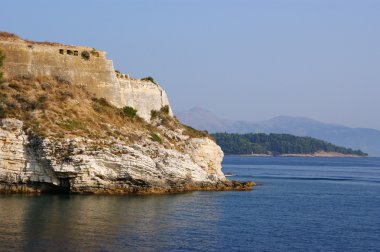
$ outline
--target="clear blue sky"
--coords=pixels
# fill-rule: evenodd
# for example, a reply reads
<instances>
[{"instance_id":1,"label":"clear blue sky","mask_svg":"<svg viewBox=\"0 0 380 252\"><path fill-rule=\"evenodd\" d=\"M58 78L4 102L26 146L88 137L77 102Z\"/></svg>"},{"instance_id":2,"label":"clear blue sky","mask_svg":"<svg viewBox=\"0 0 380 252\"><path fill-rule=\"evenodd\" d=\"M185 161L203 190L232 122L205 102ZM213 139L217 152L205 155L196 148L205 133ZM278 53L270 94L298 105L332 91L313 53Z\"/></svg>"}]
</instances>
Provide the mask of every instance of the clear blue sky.
<instances>
[{"instance_id":1,"label":"clear blue sky","mask_svg":"<svg viewBox=\"0 0 380 252\"><path fill-rule=\"evenodd\" d=\"M1 2L0 30L13 32L27 39L52 41L91 46L107 51L116 68L135 77L153 76L165 88L174 110L182 110L197 106L206 108L220 116L231 119L258 120L268 119L278 115L304 116L327 122L341 123L350 126L370 127L380 129L380 1L376 0L232 0L228 1L218 0L145 0L94 0L58 1L6 0Z\"/></svg>"}]
</instances>

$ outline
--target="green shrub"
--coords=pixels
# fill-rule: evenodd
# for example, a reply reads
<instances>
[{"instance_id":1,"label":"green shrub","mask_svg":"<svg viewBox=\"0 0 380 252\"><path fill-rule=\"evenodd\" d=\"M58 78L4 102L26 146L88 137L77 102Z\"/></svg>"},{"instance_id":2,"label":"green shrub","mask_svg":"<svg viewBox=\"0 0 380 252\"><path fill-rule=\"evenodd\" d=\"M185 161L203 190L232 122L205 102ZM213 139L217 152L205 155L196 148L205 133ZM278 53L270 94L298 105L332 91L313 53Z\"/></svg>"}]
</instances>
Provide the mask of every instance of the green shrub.
<instances>
[{"instance_id":1,"label":"green shrub","mask_svg":"<svg viewBox=\"0 0 380 252\"><path fill-rule=\"evenodd\" d=\"M46 82L42 83L41 84L41 88L45 91L51 90L52 88L51 84L50 84Z\"/></svg>"},{"instance_id":2,"label":"green shrub","mask_svg":"<svg viewBox=\"0 0 380 252\"><path fill-rule=\"evenodd\" d=\"M105 98L101 98L93 97L91 98L93 102L98 104L102 106L108 107L112 107L112 106Z\"/></svg>"},{"instance_id":3,"label":"green shrub","mask_svg":"<svg viewBox=\"0 0 380 252\"><path fill-rule=\"evenodd\" d=\"M122 108L122 112L124 116L125 115L131 118L134 118L136 116L137 112L137 110L131 107L127 106L126 106Z\"/></svg>"},{"instance_id":4,"label":"green shrub","mask_svg":"<svg viewBox=\"0 0 380 252\"><path fill-rule=\"evenodd\" d=\"M26 111L35 110L37 107L37 102L30 99L24 94L20 93L15 94L17 95L13 95L13 98L18 101L18 102L21 106L22 109Z\"/></svg>"},{"instance_id":5,"label":"green shrub","mask_svg":"<svg viewBox=\"0 0 380 252\"><path fill-rule=\"evenodd\" d=\"M90 53L87 51L82 51L81 56L83 59L88 60L90 59Z\"/></svg>"},{"instance_id":6,"label":"green shrub","mask_svg":"<svg viewBox=\"0 0 380 252\"><path fill-rule=\"evenodd\" d=\"M151 119L153 119L159 117L162 119L164 119L165 116L163 115L169 115L170 109L168 105L166 105L162 107L159 111L157 110L151 110Z\"/></svg>"},{"instance_id":7,"label":"green shrub","mask_svg":"<svg viewBox=\"0 0 380 252\"><path fill-rule=\"evenodd\" d=\"M162 107L160 111L166 114L170 114L169 113L170 110L168 105L166 105Z\"/></svg>"},{"instance_id":8,"label":"green shrub","mask_svg":"<svg viewBox=\"0 0 380 252\"><path fill-rule=\"evenodd\" d=\"M8 86L8 87L13 89L19 92L23 91L22 90L22 89L21 85L20 85L16 83L10 83Z\"/></svg>"},{"instance_id":9,"label":"green shrub","mask_svg":"<svg viewBox=\"0 0 380 252\"><path fill-rule=\"evenodd\" d=\"M47 95L40 95L37 99L37 108L42 109L43 109L43 110L47 108L48 104L48 102L47 104L48 99Z\"/></svg>"},{"instance_id":10,"label":"green shrub","mask_svg":"<svg viewBox=\"0 0 380 252\"><path fill-rule=\"evenodd\" d=\"M149 81L155 84L157 84L154 79L153 77L149 76L147 77L145 77L140 80L147 81Z\"/></svg>"},{"instance_id":11,"label":"green shrub","mask_svg":"<svg viewBox=\"0 0 380 252\"><path fill-rule=\"evenodd\" d=\"M155 110L151 110L151 119L155 118L159 116L159 111Z\"/></svg>"},{"instance_id":12,"label":"green shrub","mask_svg":"<svg viewBox=\"0 0 380 252\"><path fill-rule=\"evenodd\" d=\"M70 85L72 83L64 78L65 77L60 76L55 76L55 79L58 83Z\"/></svg>"},{"instance_id":13,"label":"green shrub","mask_svg":"<svg viewBox=\"0 0 380 252\"><path fill-rule=\"evenodd\" d=\"M65 101L69 98L73 99L74 98L74 94L71 91L67 90L62 90L58 92L60 101ZM42 97L41 99L43 99Z\"/></svg>"},{"instance_id":14,"label":"green shrub","mask_svg":"<svg viewBox=\"0 0 380 252\"><path fill-rule=\"evenodd\" d=\"M4 106L0 104L0 118L6 117L5 116L5 110Z\"/></svg>"},{"instance_id":15,"label":"green shrub","mask_svg":"<svg viewBox=\"0 0 380 252\"><path fill-rule=\"evenodd\" d=\"M118 114L119 116L123 115L122 110L118 108L115 107L111 104L104 98L102 98L92 97L92 107L96 112L101 113L114 114Z\"/></svg>"},{"instance_id":16,"label":"green shrub","mask_svg":"<svg viewBox=\"0 0 380 252\"><path fill-rule=\"evenodd\" d=\"M184 134L189 136L190 137L195 138L199 138L208 137L208 133L205 129L204 131L197 130L189 126L185 125L184 124L185 129Z\"/></svg>"},{"instance_id":17,"label":"green shrub","mask_svg":"<svg viewBox=\"0 0 380 252\"><path fill-rule=\"evenodd\" d=\"M155 133L151 132L150 134L150 138L151 140L159 143L162 144L162 141L160 137Z\"/></svg>"},{"instance_id":18,"label":"green shrub","mask_svg":"<svg viewBox=\"0 0 380 252\"><path fill-rule=\"evenodd\" d=\"M3 64L3 60L5 59L5 56L1 50L0 51L0 66L1 68Z\"/></svg>"},{"instance_id":19,"label":"green shrub","mask_svg":"<svg viewBox=\"0 0 380 252\"><path fill-rule=\"evenodd\" d=\"M38 98L38 102L41 103L45 103L46 102L48 97L46 96L48 95L40 95Z\"/></svg>"},{"instance_id":20,"label":"green shrub","mask_svg":"<svg viewBox=\"0 0 380 252\"><path fill-rule=\"evenodd\" d=\"M17 109L17 104L14 102L10 101L6 101L5 104L7 109L10 110Z\"/></svg>"}]
</instances>

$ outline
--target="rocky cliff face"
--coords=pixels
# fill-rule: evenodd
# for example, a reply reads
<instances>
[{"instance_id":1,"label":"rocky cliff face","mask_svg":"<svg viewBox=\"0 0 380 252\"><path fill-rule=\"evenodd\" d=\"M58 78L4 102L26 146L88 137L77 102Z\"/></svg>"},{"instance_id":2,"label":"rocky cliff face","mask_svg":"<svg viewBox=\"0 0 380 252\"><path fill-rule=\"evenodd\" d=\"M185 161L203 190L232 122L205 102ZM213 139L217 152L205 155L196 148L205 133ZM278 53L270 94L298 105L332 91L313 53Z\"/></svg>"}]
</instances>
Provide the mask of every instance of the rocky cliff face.
<instances>
[{"instance_id":1,"label":"rocky cliff face","mask_svg":"<svg viewBox=\"0 0 380 252\"><path fill-rule=\"evenodd\" d=\"M200 138L192 139L185 144L186 153L177 150L167 149L158 143L147 138L132 145L127 145L122 141L116 139L102 140L98 141L84 138L50 139L40 139L28 137L23 130L23 123L16 119L2 119L0 131L0 192L33 192L58 191L80 193L108 193L113 194L178 192L192 190L229 190L233 189L244 190L250 189L250 184L243 184L227 180L221 171L220 165L223 155L221 148L208 138ZM182 138L188 137L177 133L175 137Z\"/></svg>"},{"instance_id":2,"label":"rocky cliff face","mask_svg":"<svg viewBox=\"0 0 380 252\"><path fill-rule=\"evenodd\" d=\"M166 93L159 85L149 81L144 81L136 79L129 79L117 78L120 86L121 100L121 104L135 108L136 108L140 117L149 122L151 117L151 110L157 110L157 111L166 106L168 106L170 115L173 116L173 113L168 100Z\"/></svg>"},{"instance_id":3,"label":"rocky cliff face","mask_svg":"<svg viewBox=\"0 0 380 252\"><path fill-rule=\"evenodd\" d=\"M91 64L86 59L70 58L57 60L52 54L61 48L72 51L73 55L58 55L57 57L80 57L82 51L90 48L74 48L58 44L29 42L13 37L0 40L0 48L4 51L7 58L4 67L5 82L0 84L0 193L60 191L74 193L108 193L113 194L179 192L191 190L250 190L253 183L240 183L227 180L221 170L223 152L207 134L182 125L174 118L165 93L157 84L149 81L135 80L122 76L114 77L112 62L102 59L103 52L93 52L95 59ZM134 116L134 112L119 107L128 106L137 108L138 114ZM104 96L93 94L97 88L101 94L107 90L111 93ZM101 98L112 98L110 102ZM75 69L75 63L79 69Z\"/></svg>"}]
</instances>

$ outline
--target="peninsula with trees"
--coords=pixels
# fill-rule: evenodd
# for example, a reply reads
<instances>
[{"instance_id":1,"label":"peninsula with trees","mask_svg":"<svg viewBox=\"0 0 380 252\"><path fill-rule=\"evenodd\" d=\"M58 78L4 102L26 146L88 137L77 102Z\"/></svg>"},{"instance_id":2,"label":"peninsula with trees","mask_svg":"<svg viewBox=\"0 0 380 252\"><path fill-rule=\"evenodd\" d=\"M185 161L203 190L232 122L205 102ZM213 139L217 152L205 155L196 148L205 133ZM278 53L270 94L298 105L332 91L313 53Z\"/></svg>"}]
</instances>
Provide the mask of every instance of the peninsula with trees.
<instances>
[{"instance_id":1,"label":"peninsula with trees","mask_svg":"<svg viewBox=\"0 0 380 252\"><path fill-rule=\"evenodd\" d=\"M335 145L331 143L310 137L303 137L286 134L270 134L258 133L254 134L252 133L246 134L224 133L216 133L212 135L218 145L220 145L226 155L259 155L282 156L305 156L328 157L363 157L369 155L359 150L355 150Z\"/></svg>"}]
</instances>

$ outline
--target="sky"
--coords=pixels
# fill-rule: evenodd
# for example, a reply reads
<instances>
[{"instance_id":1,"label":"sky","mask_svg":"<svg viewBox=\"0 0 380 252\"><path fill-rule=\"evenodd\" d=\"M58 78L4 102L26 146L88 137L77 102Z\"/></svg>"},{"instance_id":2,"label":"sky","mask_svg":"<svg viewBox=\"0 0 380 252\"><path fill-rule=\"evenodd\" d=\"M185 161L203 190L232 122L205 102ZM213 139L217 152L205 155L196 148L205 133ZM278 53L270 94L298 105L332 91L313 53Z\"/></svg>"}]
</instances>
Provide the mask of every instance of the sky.
<instances>
[{"instance_id":1,"label":"sky","mask_svg":"<svg viewBox=\"0 0 380 252\"><path fill-rule=\"evenodd\" d=\"M380 1L376 0L170 0L68 0L61 1L37 0L3 0L1 4L0 30L11 32L30 40L59 42L76 45L85 45L107 51L107 57L113 60L115 68L134 77L153 76L166 91L174 110L185 110L196 106L206 108L221 117L236 120L259 121L282 115L307 117L325 122L338 123L353 127L380 128Z\"/></svg>"}]
</instances>

